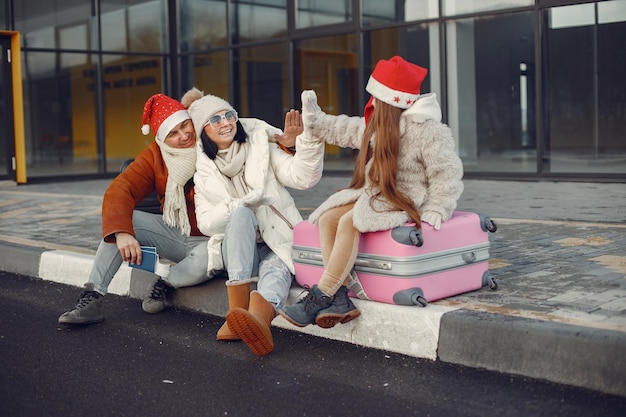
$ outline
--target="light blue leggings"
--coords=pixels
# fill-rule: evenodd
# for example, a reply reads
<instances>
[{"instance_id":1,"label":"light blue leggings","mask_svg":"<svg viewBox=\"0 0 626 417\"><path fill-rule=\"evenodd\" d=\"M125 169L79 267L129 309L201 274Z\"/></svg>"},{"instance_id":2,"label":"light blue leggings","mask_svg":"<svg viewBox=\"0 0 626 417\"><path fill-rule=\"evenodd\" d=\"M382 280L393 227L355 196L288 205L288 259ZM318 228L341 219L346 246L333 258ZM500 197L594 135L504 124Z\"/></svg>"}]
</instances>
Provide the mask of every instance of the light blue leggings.
<instances>
[{"instance_id":1,"label":"light blue leggings","mask_svg":"<svg viewBox=\"0 0 626 417\"><path fill-rule=\"evenodd\" d=\"M293 280L293 275L286 264L264 243L256 243L256 232L258 225L255 214L250 208L240 207L232 213L227 224L222 245L222 256L230 281L245 280L258 276L257 289L265 299L277 308L281 308L288 296L289 290Z\"/></svg>"}]
</instances>

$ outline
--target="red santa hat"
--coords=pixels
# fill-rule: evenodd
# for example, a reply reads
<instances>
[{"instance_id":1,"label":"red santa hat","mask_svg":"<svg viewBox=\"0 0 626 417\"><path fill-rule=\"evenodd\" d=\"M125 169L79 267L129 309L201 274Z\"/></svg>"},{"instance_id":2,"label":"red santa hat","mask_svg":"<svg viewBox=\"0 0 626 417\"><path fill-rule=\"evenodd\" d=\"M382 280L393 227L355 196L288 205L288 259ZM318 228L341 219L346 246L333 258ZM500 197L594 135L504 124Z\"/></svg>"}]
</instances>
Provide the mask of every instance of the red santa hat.
<instances>
[{"instance_id":1,"label":"red santa hat","mask_svg":"<svg viewBox=\"0 0 626 417\"><path fill-rule=\"evenodd\" d=\"M374 98L395 107L406 109L410 107L417 99L420 93L421 85L428 72L426 69L405 60L399 56L395 56L388 60L379 60L370 77L366 86L366 91L372 95L365 108L365 116L368 120L373 110L372 102Z\"/></svg>"},{"instance_id":2,"label":"red santa hat","mask_svg":"<svg viewBox=\"0 0 626 417\"><path fill-rule=\"evenodd\" d=\"M148 135L151 127L155 135L157 140L164 141L169 132L177 125L185 120L190 119L188 112L184 106L178 101L163 94L155 94L147 100L144 106L142 118L142 126L141 130L144 135Z\"/></svg>"}]
</instances>

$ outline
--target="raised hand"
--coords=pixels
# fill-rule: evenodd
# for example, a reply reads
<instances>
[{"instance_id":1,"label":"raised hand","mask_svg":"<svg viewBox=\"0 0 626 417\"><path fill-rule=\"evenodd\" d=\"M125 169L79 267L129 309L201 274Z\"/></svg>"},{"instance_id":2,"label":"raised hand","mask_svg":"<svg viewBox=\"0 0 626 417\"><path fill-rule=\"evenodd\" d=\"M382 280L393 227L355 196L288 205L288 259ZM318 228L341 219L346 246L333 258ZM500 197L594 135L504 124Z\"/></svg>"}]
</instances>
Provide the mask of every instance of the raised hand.
<instances>
[{"instance_id":1,"label":"raised hand","mask_svg":"<svg viewBox=\"0 0 626 417\"><path fill-rule=\"evenodd\" d=\"M296 140L297 136L301 134L303 131L302 115L296 110L292 109L286 113L285 118L283 133L283 135L274 134L274 137L277 141L287 148L291 148L295 147Z\"/></svg>"}]
</instances>

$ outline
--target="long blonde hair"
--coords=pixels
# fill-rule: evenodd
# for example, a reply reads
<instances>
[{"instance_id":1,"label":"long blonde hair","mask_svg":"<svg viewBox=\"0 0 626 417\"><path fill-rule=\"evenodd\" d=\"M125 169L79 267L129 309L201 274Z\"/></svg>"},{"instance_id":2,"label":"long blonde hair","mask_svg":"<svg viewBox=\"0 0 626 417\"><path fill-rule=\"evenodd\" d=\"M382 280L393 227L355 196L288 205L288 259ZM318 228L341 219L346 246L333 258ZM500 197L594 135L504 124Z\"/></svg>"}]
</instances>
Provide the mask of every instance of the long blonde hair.
<instances>
[{"instance_id":1,"label":"long blonde hair","mask_svg":"<svg viewBox=\"0 0 626 417\"><path fill-rule=\"evenodd\" d=\"M377 193L371 196L370 205L373 209L373 200L384 197L395 209L405 211L414 223L418 230L421 226L421 219L419 211L410 198L397 188L397 178L398 168L397 163L400 147L400 120L403 110L377 100L373 112L364 132L351 183L348 187L356 189L363 187L365 183L366 165L369 160L373 158L371 169L368 174L372 189L378 189ZM370 142L375 133L375 146L371 146Z\"/></svg>"}]
</instances>

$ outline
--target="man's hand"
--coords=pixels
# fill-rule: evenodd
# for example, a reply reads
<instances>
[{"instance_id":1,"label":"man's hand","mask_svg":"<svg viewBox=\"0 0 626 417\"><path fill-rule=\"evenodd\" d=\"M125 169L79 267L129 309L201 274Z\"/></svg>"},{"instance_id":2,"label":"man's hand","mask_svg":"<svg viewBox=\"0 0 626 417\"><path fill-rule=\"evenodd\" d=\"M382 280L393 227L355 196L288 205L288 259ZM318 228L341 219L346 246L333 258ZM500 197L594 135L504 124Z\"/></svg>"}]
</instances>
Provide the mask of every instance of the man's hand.
<instances>
[{"instance_id":1,"label":"man's hand","mask_svg":"<svg viewBox=\"0 0 626 417\"><path fill-rule=\"evenodd\" d=\"M131 234L120 232L116 234L116 243L119 251L122 257L124 262L129 262L132 264L141 264L142 260L141 248L139 242Z\"/></svg>"},{"instance_id":2,"label":"man's hand","mask_svg":"<svg viewBox=\"0 0 626 417\"><path fill-rule=\"evenodd\" d=\"M286 113L285 118L283 133L283 135L274 134L274 138L281 144L287 148L291 148L295 147L296 140L297 136L303 132L303 126L301 114L296 110L292 109Z\"/></svg>"}]
</instances>

